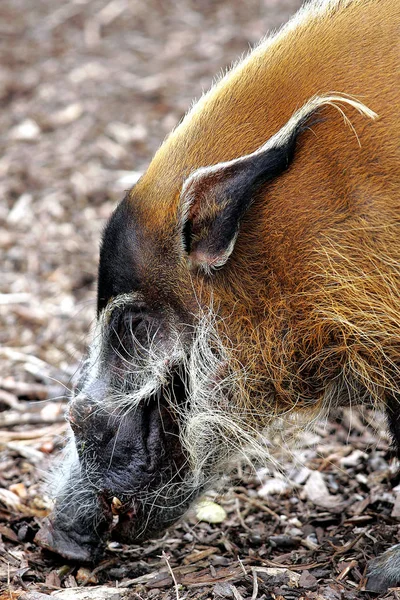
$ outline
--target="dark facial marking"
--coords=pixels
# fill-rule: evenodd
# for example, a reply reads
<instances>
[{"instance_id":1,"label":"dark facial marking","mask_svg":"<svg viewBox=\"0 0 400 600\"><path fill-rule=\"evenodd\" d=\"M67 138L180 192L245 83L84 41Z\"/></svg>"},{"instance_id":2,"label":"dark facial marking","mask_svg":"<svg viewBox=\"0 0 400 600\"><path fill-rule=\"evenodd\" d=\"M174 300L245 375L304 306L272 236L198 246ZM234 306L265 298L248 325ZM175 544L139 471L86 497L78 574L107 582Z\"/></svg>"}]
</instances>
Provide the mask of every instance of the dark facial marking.
<instances>
[{"instance_id":1,"label":"dark facial marking","mask_svg":"<svg viewBox=\"0 0 400 600\"><path fill-rule=\"evenodd\" d=\"M129 293L139 289L139 276L135 256L139 251L134 220L127 197L118 206L112 215L104 231L101 246L98 279L98 301L97 308L98 314L104 309L110 299L121 294Z\"/></svg>"}]
</instances>

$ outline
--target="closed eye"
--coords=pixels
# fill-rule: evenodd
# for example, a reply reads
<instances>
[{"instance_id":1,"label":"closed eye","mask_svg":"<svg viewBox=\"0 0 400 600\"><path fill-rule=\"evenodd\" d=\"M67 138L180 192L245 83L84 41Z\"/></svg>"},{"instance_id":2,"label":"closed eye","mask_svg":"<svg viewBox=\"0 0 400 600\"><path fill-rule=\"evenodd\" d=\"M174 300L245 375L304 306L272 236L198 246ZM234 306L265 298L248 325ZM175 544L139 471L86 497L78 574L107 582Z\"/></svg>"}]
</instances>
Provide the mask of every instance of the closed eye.
<instances>
[{"instance_id":1,"label":"closed eye","mask_svg":"<svg viewBox=\"0 0 400 600\"><path fill-rule=\"evenodd\" d=\"M126 307L122 310L115 310L110 323L110 328L111 346L125 357L129 357L132 349L132 345L138 333L145 321L144 305L139 307Z\"/></svg>"}]
</instances>

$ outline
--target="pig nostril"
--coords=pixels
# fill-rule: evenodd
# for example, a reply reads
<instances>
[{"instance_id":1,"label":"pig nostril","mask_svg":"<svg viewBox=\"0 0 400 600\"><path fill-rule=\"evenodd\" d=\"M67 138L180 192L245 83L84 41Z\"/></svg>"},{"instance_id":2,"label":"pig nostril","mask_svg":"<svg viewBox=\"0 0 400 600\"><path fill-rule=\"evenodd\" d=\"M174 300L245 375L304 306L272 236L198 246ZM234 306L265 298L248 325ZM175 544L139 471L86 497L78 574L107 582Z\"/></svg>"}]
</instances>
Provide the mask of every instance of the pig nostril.
<instances>
[{"instance_id":1,"label":"pig nostril","mask_svg":"<svg viewBox=\"0 0 400 600\"><path fill-rule=\"evenodd\" d=\"M69 407L68 414L68 418L75 421L81 419L88 417L94 410L94 405L90 398L87 394L80 393L72 399Z\"/></svg>"},{"instance_id":2,"label":"pig nostril","mask_svg":"<svg viewBox=\"0 0 400 600\"><path fill-rule=\"evenodd\" d=\"M74 433L78 433L81 429L80 421L79 416L72 412L71 408L66 415L66 416L69 423Z\"/></svg>"},{"instance_id":3,"label":"pig nostril","mask_svg":"<svg viewBox=\"0 0 400 600\"><path fill-rule=\"evenodd\" d=\"M116 314L111 324L111 328L117 336L119 343L122 344L127 336L131 336L134 335L136 330L143 320L144 306L125 308L122 313Z\"/></svg>"}]
</instances>

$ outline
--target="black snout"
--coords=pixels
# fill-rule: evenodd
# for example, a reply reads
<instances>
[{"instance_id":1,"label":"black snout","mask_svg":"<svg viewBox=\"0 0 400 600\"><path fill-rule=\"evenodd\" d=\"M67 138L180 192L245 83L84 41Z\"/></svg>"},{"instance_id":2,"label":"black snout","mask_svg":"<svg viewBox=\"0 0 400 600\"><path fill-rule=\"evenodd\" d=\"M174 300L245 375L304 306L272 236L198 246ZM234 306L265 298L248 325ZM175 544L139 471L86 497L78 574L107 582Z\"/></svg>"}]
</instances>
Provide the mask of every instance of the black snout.
<instances>
[{"instance_id":1,"label":"black snout","mask_svg":"<svg viewBox=\"0 0 400 600\"><path fill-rule=\"evenodd\" d=\"M87 480L87 474L79 464L74 464L69 477L65 482L63 490L57 500L56 507L51 519L46 519L36 537L36 541L45 549L58 554L67 559L79 562L96 562L102 555L106 541L109 537L112 523L112 512L109 505L102 496L98 494L91 481Z\"/></svg>"},{"instance_id":2,"label":"black snout","mask_svg":"<svg viewBox=\"0 0 400 600\"><path fill-rule=\"evenodd\" d=\"M188 492L184 484L188 468L179 437L179 418L173 408L173 402L177 405L185 401L185 386L176 373L171 379L168 390L160 390L157 394L129 408L113 408L109 400L111 392L103 382L96 382L89 387L92 395L80 393L70 404L69 418L73 431L78 458L62 493L58 499L54 517L39 536L40 544L66 557L78 560L96 560L101 546L112 534L114 538L130 542L161 532L187 509L195 494L193 488ZM93 393L104 393L104 403L93 400ZM119 521L113 529L113 514L118 516ZM166 400L166 391L173 401Z\"/></svg>"}]
</instances>

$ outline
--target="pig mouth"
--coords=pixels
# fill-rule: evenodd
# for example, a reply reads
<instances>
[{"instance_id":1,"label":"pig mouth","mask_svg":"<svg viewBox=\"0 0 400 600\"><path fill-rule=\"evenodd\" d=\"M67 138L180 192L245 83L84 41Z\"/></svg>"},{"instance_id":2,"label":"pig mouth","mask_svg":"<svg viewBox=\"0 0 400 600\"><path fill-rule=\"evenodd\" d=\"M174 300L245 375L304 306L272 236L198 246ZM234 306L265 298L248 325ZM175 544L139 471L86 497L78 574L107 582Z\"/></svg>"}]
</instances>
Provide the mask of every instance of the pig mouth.
<instances>
[{"instance_id":1,"label":"pig mouth","mask_svg":"<svg viewBox=\"0 0 400 600\"><path fill-rule=\"evenodd\" d=\"M138 543L150 537L158 537L169 526L181 517L201 491L188 483L189 465L180 440L180 409L189 401L183 377L175 370L164 390L139 403L135 409L116 414L94 405L90 398L82 395L71 403L69 418L74 434L74 442L77 455L77 462L56 501L56 506L53 516L45 522L36 539L41 546L70 560L81 562L94 562L99 559L107 541L111 539L122 543Z\"/></svg>"}]
</instances>

